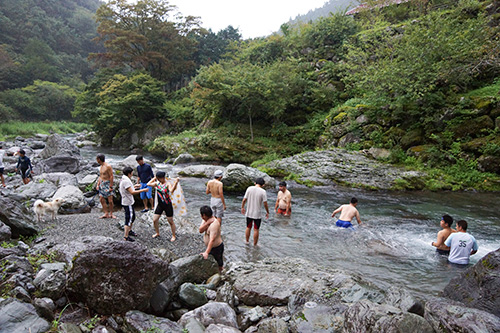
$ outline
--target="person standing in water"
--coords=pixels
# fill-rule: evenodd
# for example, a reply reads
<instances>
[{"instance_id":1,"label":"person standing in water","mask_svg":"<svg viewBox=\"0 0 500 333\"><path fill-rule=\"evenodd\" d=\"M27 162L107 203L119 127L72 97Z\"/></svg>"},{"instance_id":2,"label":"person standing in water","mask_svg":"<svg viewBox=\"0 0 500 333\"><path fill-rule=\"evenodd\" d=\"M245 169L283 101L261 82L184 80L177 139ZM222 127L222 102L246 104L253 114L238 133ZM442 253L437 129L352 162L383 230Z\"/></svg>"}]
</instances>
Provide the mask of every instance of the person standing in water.
<instances>
[{"instance_id":1,"label":"person standing in water","mask_svg":"<svg viewBox=\"0 0 500 333\"><path fill-rule=\"evenodd\" d=\"M246 242L248 245L252 226L252 224L254 225L253 242L254 246L256 246L258 242L259 236L259 231L262 219L262 210L261 206L264 205L266 212L266 219L270 218L269 217L269 209L267 201L267 194L263 187L265 183L264 179L259 177L255 181L255 185L247 188L246 192L242 201L241 208L241 213L245 215L247 224L245 235ZM245 209L245 205L248 200L248 210Z\"/></svg>"},{"instance_id":2,"label":"person standing in water","mask_svg":"<svg viewBox=\"0 0 500 333\"><path fill-rule=\"evenodd\" d=\"M226 206L224 197L223 192L223 184L221 181L223 174L222 170L217 170L214 174L214 179L210 180L207 184L206 190L206 194L211 194L211 198L210 207L213 213L213 216L221 223L224 216L224 211L226 210Z\"/></svg>"},{"instance_id":3,"label":"person standing in water","mask_svg":"<svg viewBox=\"0 0 500 333\"><path fill-rule=\"evenodd\" d=\"M292 197L290 192L287 188L287 183L283 181L279 183L279 191L277 195L277 199L275 205L275 212L282 215L286 216L290 216L291 214L291 201Z\"/></svg>"},{"instance_id":4,"label":"person standing in water","mask_svg":"<svg viewBox=\"0 0 500 333\"><path fill-rule=\"evenodd\" d=\"M461 220L456 223L456 232L451 234L446 240L444 244L450 248L450 253L448 259L448 261L455 264L466 265L469 263L469 259L470 255L476 254L478 249L478 245L474 237L466 232L468 226L467 221Z\"/></svg>"},{"instance_id":5,"label":"person standing in water","mask_svg":"<svg viewBox=\"0 0 500 333\"><path fill-rule=\"evenodd\" d=\"M338 208L332 213L332 217L335 217L336 214L340 212L340 216L336 223L336 227L351 228L353 227L351 222L354 217L360 226L362 224L359 213L357 209L358 200L354 197L350 200L350 204L343 205Z\"/></svg>"},{"instance_id":6,"label":"person standing in water","mask_svg":"<svg viewBox=\"0 0 500 333\"><path fill-rule=\"evenodd\" d=\"M147 186L150 186L156 188L157 192L156 198L157 204L154 212L153 219L154 226L156 233L151 237L156 238L160 236L159 227L159 220L163 211L166 214L168 223L169 223L171 228L172 234L171 242L176 241L176 227L174 223L173 217L174 213L172 203L171 195L175 190L179 182L178 178L175 179L174 184L167 182L166 177L166 173L162 171L158 171L155 177L148 182Z\"/></svg>"},{"instance_id":7,"label":"person standing in water","mask_svg":"<svg viewBox=\"0 0 500 333\"><path fill-rule=\"evenodd\" d=\"M440 225L442 229L438 233L436 242L432 242L431 245L436 247L436 252L441 255L449 255L450 253L449 247L444 244L446 240L452 233L457 232L451 228L453 222L453 218L449 215L443 215L441 222L440 220Z\"/></svg>"}]
</instances>

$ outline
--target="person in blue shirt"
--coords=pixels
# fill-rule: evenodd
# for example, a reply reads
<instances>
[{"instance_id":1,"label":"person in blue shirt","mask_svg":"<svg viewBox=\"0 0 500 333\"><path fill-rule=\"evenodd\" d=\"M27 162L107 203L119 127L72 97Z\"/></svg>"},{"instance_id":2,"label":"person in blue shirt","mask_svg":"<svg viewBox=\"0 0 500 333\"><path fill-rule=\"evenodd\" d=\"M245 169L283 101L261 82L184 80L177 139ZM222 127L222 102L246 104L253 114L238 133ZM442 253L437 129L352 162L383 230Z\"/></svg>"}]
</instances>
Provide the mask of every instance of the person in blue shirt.
<instances>
[{"instance_id":1,"label":"person in blue shirt","mask_svg":"<svg viewBox=\"0 0 500 333\"><path fill-rule=\"evenodd\" d=\"M148 211L148 200L150 205L150 209L154 209L154 202L152 196L152 187L148 187L147 184L153 177L154 179L154 174L151 166L144 162L143 156L139 155L136 158L137 163L139 164L137 167L138 178L137 183L141 185L140 189L149 188L149 191L140 193L140 196L143 201L144 205L143 213Z\"/></svg>"},{"instance_id":2,"label":"person in blue shirt","mask_svg":"<svg viewBox=\"0 0 500 333\"><path fill-rule=\"evenodd\" d=\"M450 253L448 259L449 262L456 264L465 265L469 263L469 259L470 255L474 255L478 249L478 245L474 237L466 232L468 226L466 221L461 220L456 223L456 233L452 233L446 240L444 243L446 246L450 248Z\"/></svg>"},{"instance_id":3,"label":"person in blue shirt","mask_svg":"<svg viewBox=\"0 0 500 333\"><path fill-rule=\"evenodd\" d=\"M15 172L20 171L22 179L24 184L28 184L30 181L32 173L32 165L30 160L26 155L25 151L21 148L17 154L19 155L18 162L15 169Z\"/></svg>"}]
</instances>

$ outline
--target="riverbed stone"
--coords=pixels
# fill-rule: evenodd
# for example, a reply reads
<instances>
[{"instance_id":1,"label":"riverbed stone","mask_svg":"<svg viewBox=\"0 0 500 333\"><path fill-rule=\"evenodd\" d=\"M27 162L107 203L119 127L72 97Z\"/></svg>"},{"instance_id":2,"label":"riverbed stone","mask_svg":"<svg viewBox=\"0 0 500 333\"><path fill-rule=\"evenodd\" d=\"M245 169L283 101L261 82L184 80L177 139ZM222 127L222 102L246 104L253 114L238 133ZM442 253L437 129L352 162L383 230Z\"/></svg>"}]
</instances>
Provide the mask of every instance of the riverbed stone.
<instances>
[{"instance_id":1,"label":"riverbed stone","mask_svg":"<svg viewBox=\"0 0 500 333\"><path fill-rule=\"evenodd\" d=\"M73 266L73 261L78 255L78 254L90 249L92 249L106 243L113 241L113 239L109 237L101 236L84 236L76 240L65 243L59 243L52 246L51 245L49 249L41 248L38 250L48 250L53 253L57 254L57 256L60 260L64 260L69 270Z\"/></svg>"},{"instance_id":2,"label":"riverbed stone","mask_svg":"<svg viewBox=\"0 0 500 333\"><path fill-rule=\"evenodd\" d=\"M2 222L0 220L0 242L6 241L10 241L12 235L10 227L6 225Z\"/></svg>"},{"instance_id":3,"label":"riverbed stone","mask_svg":"<svg viewBox=\"0 0 500 333\"><path fill-rule=\"evenodd\" d=\"M50 199L54 194L57 190L57 186L52 183L43 181L40 178L27 184L22 186L18 188L18 193L22 198L24 200L29 200L31 199L36 200L40 199L46 201Z\"/></svg>"},{"instance_id":4,"label":"riverbed stone","mask_svg":"<svg viewBox=\"0 0 500 333\"><path fill-rule=\"evenodd\" d=\"M108 243L99 244L95 248L86 250L75 257L68 279L68 292L70 299L84 302L93 310L101 314L123 313L133 309L144 310L148 307L149 300L157 285L169 275L168 264L152 255L147 248L137 243L118 241L112 241Z\"/></svg>"},{"instance_id":5,"label":"riverbed stone","mask_svg":"<svg viewBox=\"0 0 500 333\"><path fill-rule=\"evenodd\" d=\"M44 173L40 175L35 176L34 179L35 182L46 183L51 183L58 187L65 185L72 185L76 186L78 183L76 176L72 174L65 172L52 172L48 173Z\"/></svg>"},{"instance_id":6,"label":"riverbed stone","mask_svg":"<svg viewBox=\"0 0 500 333\"><path fill-rule=\"evenodd\" d=\"M254 185L256 178L263 178L265 182L264 188L274 188L276 185L276 180L265 173L259 170L240 164L229 164L224 172L222 181L224 185L224 190L231 192L243 192L250 186Z\"/></svg>"},{"instance_id":7,"label":"riverbed stone","mask_svg":"<svg viewBox=\"0 0 500 333\"><path fill-rule=\"evenodd\" d=\"M436 332L500 332L500 318L486 311L468 307L459 302L444 298L436 297L426 300L425 309L425 319L429 322Z\"/></svg>"},{"instance_id":8,"label":"riverbed stone","mask_svg":"<svg viewBox=\"0 0 500 333\"><path fill-rule=\"evenodd\" d=\"M178 173L181 176L189 177L206 178L213 178L215 171L220 170L224 172L226 168L221 166L209 165L189 165L180 170Z\"/></svg>"},{"instance_id":9,"label":"riverbed stone","mask_svg":"<svg viewBox=\"0 0 500 333\"><path fill-rule=\"evenodd\" d=\"M424 303L413 296L408 290L402 287L390 286L386 293L385 303L391 305L400 309L405 312L413 313L424 317Z\"/></svg>"},{"instance_id":10,"label":"riverbed stone","mask_svg":"<svg viewBox=\"0 0 500 333\"><path fill-rule=\"evenodd\" d=\"M477 308L491 313L500 317L500 248L486 255L473 266L469 268L452 279L448 285L444 288L443 295L448 298L464 303L467 306Z\"/></svg>"},{"instance_id":11,"label":"riverbed stone","mask_svg":"<svg viewBox=\"0 0 500 333\"><path fill-rule=\"evenodd\" d=\"M183 164L192 163L196 161L195 157L192 155L188 153L185 153L181 154L174 160L173 165Z\"/></svg>"},{"instance_id":12,"label":"riverbed stone","mask_svg":"<svg viewBox=\"0 0 500 333\"><path fill-rule=\"evenodd\" d=\"M130 167L133 169L133 173L136 177L137 175L137 168L138 164L136 160L137 154L133 154L128 156L122 160L115 162L111 164L114 170L117 171L122 172L125 167ZM153 168L155 167L154 163L150 160L146 158L144 158L144 162L148 164Z\"/></svg>"},{"instance_id":13,"label":"riverbed stone","mask_svg":"<svg viewBox=\"0 0 500 333\"><path fill-rule=\"evenodd\" d=\"M219 302L212 302L204 305L183 315L179 321L179 324L183 326L186 325L190 318L194 318L198 320L203 326L207 327L212 324L221 324L236 328L238 328L237 321L237 317L235 312L228 304Z\"/></svg>"},{"instance_id":14,"label":"riverbed stone","mask_svg":"<svg viewBox=\"0 0 500 333\"><path fill-rule=\"evenodd\" d=\"M289 325L284 319L280 318L267 318L260 321L255 330L251 330L257 333L287 333L289 332L296 333L307 332L305 331L300 331L295 329L292 324L289 330ZM244 332L250 332L251 328L250 328Z\"/></svg>"},{"instance_id":15,"label":"riverbed stone","mask_svg":"<svg viewBox=\"0 0 500 333\"><path fill-rule=\"evenodd\" d=\"M37 165L37 171L46 172L65 172L73 174L77 174L80 170L81 164L81 158L76 156L60 155L55 156L45 159L41 160Z\"/></svg>"},{"instance_id":16,"label":"riverbed stone","mask_svg":"<svg viewBox=\"0 0 500 333\"><path fill-rule=\"evenodd\" d=\"M412 313L404 312L392 306L385 304L377 304L367 300L361 300L348 308L345 313L344 328L344 332L354 332L358 333L365 332L384 332L431 333L435 332L432 326L422 317Z\"/></svg>"},{"instance_id":17,"label":"riverbed stone","mask_svg":"<svg viewBox=\"0 0 500 333\"><path fill-rule=\"evenodd\" d=\"M295 314L289 322L291 332L341 332L344 324L344 314L348 307L349 306L343 304L329 305L320 304L311 301L304 304L301 310Z\"/></svg>"},{"instance_id":18,"label":"riverbed stone","mask_svg":"<svg viewBox=\"0 0 500 333\"><path fill-rule=\"evenodd\" d=\"M209 302L203 289L191 283L185 283L180 286L179 291L179 298L182 304L186 306L189 309L194 309L203 305Z\"/></svg>"},{"instance_id":19,"label":"riverbed stone","mask_svg":"<svg viewBox=\"0 0 500 333\"><path fill-rule=\"evenodd\" d=\"M47 138L45 147L42 151L39 156L42 159L48 159L55 156L73 156L80 157L80 150L74 145L64 138L57 134L52 134Z\"/></svg>"},{"instance_id":20,"label":"riverbed stone","mask_svg":"<svg viewBox=\"0 0 500 333\"><path fill-rule=\"evenodd\" d=\"M62 207L66 209L77 209L82 207L86 205L86 201L82 191L77 187L73 185L66 185L59 188L54 195L52 199L58 198L62 198L64 201Z\"/></svg>"},{"instance_id":21,"label":"riverbed stone","mask_svg":"<svg viewBox=\"0 0 500 333\"><path fill-rule=\"evenodd\" d=\"M46 263L42 264L34 280L34 284L40 292L41 296L46 297L53 299L57 299L62 296L66 286L66 280L65 263Z\"/></svg>"},{"instance_id":22,"label":"riverbed stone","mask_svg":"<svg viewBox=\"0 0 500 333\"><path fill-rule=\"evenodd\" d=\"M89 185L94 184L93 188L94 186L94 189L98 178L98 175L96 174L90 174L88 175L87 175L78 181L78 186L81 191L86 192Z\"/></svg>"},{"instance_id":23,"label":"riverbed stone","mask_svg":"<svg viewBox=\"0 0 500 333\"><path fill-rule=\"evenodd\" d=\"M147 332L154 328L159 332L163 332L182 333L182 328L176 323L166 318L157 317L150 315L144 313L136 310L132 310L127 312L124 318L125 324L131 332Z\"/></svg>"},{"instance_id":24,"label":"riverbed stone","mask_svg":"<svg viewBox=\"0 0 500 333\"><path fill-rule=\"evenodd\" d=\"M19 238L20 235L26 236L30 236L34 235L38 233L38 228L34 224L35 219L31 210L28 210L26 206L11 198L0 194L0 220L5 224L10 227L12 238Z\"/></svg>"},{"instance_id":25,"label":"riverbed stone","mask_svg":"<svg viewBox=\"0 0 500 333\"><path fill-rule=\"evenodd\" d=\"M35 307L38 314L42 317L51 322L54 320L54 313L56 309L56 306L54 302L51 298L46 297L44 298L36 298L33 300L33 304Z\"/></svg>"},{"instance_id":26,"label":"riverbed stone","mask_svg":"<svg viewBox=\"0 0 500 333\"><path fill-rule=\"evenodd\" d=\"M219 324L211 324L206 328L205 333L240 333L242 332L238 329L230 326Z\"/></svg>"},{"instance_id":27,"label":"riverbed stone","mask_svg":"<svg viewBox=\"0 0 500 333\"><path fill-rule=\"evenodd\" d=\"M23 332L40 333L48 331L50 328L50 324L38 315L35 308L32 304L22 302L15 299L6 299L0 303L0 330L3 332Z\"/></svg>"}]
</instances>

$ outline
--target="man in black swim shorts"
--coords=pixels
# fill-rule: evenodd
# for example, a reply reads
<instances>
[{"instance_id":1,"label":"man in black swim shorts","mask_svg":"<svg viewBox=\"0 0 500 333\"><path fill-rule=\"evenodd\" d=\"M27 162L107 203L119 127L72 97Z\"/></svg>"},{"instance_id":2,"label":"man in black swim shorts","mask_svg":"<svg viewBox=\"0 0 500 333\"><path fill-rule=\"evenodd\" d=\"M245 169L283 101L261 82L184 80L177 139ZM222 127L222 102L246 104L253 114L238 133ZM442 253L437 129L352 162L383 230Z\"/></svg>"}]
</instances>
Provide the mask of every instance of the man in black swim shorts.
<instances>
[{"instance_id":1,"label":"man in black swim shorts","mask_svg":"<svg viewBox=\"0 0 500 333\"><path fill-rule=\"evenodd\" d=\"M200 210L202 221L199 231L201 233L205 232L204 241L207 247L205 252L201 253L204 259L208 259L208 255L212 255L217 262L219 267L219 271L223 271L223 259L224 245L221 236L221 225L218 219L214 218L212 209L208 206L202 206Z\"/></svg>"}]
</instances>

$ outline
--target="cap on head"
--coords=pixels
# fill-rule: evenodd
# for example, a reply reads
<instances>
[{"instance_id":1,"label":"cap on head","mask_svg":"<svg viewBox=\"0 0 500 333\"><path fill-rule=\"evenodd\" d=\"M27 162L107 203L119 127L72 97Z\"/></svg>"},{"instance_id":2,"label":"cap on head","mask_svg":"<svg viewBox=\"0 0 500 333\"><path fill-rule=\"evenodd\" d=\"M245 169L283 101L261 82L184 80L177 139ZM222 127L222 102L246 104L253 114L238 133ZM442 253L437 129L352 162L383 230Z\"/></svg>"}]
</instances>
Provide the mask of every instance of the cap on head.
<instances>
[{"instance_id":1,"label":"cap on head","mask_svg":"<svg viewBox=\"0 0 500 333\"><path fill-rule=\"evenodd\" d=\"M264 179L260 177L256 179L255 182L257 184L261 186L263 186L265 183Z\"/></svg>"},{"instance_id":2,"label":"cap on head","mask_svg":"<svg viewBox=\"0 0 500 333\"><path fill-rule=\"evenodd\" d=\"M214 173L214 178L219 178L223 176L223 171L221 170L216 170Z\"/></svg>"}]
</instances>

